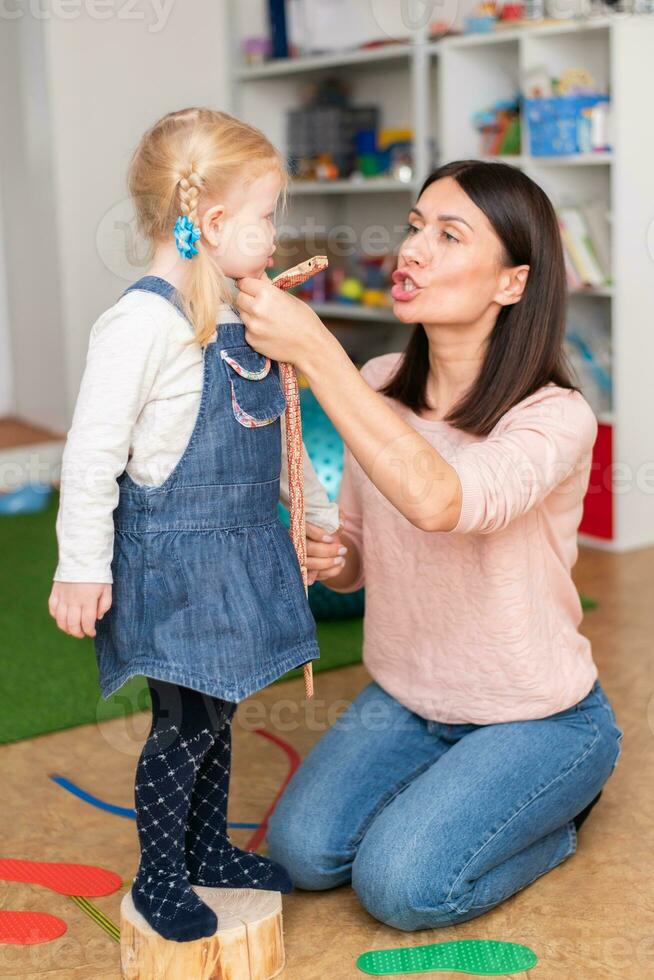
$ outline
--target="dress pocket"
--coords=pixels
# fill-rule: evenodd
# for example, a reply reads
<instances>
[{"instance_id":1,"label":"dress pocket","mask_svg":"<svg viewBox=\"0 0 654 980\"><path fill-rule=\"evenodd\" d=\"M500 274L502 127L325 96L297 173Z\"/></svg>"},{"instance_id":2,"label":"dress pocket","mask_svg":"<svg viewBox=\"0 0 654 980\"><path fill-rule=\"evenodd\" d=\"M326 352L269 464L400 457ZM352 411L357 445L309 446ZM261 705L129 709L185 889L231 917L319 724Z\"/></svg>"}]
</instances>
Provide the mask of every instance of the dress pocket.
<instances>
[{"instance_id":1,"label":"dress pocket","mask_svg":"<svg viewBox=\"0 0 654 980\"><path fill-rule=\"evenodd\" d=\"M267 425L279 418L286 408L286 400L278 374L278 370L269 358L255 351L248 345L232 348L222 349L220 353L230 383L232 407L235 420L245 427L257 427Z\"/></svg>"},{"instance_id":2,"label":"dress pocket","mask_svg":"<svg viewBox=\"0 0 654 980\"><path fill-rule=\"evenodd\" d=\"M161 581L167 597L167 601L171 611L182 611L190 607L190 598L188 585L181 560L176 551L169 549L167 556L168 560L167 565L162 559L161 566Z\"/></svg>"},{"instance_id":3,"label":"dress pocket","mask_svg":"<svg viewBox=\"0 0 654 980\"><path fill-rule=\"evenodd\" d=\"M129 532L116 531L114 535L114 550L112 562L112 603L108 615L97 622L96 627L98 634L106 632L111 634L114 647L119 650L138 650L141 646L144 621L144 580L145 570L143 541L140 535Z\"/></svg>"}]
</instances>

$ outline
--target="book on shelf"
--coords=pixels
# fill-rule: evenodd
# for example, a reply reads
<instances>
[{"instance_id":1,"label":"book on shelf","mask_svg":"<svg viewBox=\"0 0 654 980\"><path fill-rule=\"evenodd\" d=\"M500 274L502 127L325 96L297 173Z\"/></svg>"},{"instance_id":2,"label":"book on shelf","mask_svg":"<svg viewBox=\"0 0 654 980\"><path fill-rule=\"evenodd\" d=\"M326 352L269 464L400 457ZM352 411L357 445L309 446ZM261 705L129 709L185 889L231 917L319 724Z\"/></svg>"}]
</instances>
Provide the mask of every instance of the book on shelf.
<instances>
[{"instance_id":1,"label":"book on shelf","mask_svg":"<svg viewBox=\"0 0 654 980\"><path fill-rule=\"evenodd\" d=\"M600 266L607 282L611 280L611 231L608 205L600 199L582 206L581 211L586 223L591 241Z\"/></svg>"},{"instance_id":2,"label":"book on shelf","mask_svg":"<svg viewBox=\"0 0 654 980\"><path fill-rule=\"evenodd\" d=\"M564 251L569 287L573 289L583 286L602 287L610 282L610 238L606 208L601 203L597 202L583 207L565 207L558 209L557 215L564 247Z\"/></svg>"}]
</instances>

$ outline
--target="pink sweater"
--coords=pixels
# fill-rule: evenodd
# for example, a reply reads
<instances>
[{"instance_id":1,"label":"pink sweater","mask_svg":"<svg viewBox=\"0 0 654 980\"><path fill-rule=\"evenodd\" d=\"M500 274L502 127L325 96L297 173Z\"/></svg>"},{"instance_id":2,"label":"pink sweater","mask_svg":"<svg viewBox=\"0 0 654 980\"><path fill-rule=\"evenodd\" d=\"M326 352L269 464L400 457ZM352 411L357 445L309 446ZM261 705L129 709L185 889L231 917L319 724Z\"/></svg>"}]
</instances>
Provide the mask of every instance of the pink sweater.
<instances>
[{"instance_id":1,"label":"pink sweater","mask_svg":"<svg viewBox=\"0 0 654 980\"><path fill-rule=\"evenodd\" d=\"M446 723L494 723L541 718L572 706L588 693L598 675L588 639L578 632L583 610L570 572L577 558L577 534L597 430L596 417L582 395L549 384L508 411L488 437L471 436L441 421L425 420L392 398L385 400L455 468L462 483L463 501L459 524L450 532L427 532L416 528L376 489L347 448L339 503L344 528L360 547L363 568L360 578L342 593L366 586L363 663L380 686L413 712L425 718ZM374 358L363 365L362 376L375 390L389 377L402 354L393 353Z\"/></svg>"}]
</instances>

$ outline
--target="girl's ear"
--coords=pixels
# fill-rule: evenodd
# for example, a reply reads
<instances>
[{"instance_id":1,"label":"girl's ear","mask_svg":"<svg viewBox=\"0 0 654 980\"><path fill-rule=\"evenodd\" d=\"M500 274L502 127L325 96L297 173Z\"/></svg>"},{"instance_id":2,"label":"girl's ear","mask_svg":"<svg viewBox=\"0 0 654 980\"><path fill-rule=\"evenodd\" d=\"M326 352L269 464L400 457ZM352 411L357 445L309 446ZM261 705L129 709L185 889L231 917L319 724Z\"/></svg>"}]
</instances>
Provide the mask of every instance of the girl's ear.
<instances>
[{"instance_id":1,"label":"girl's ear","mask_svg":"<svg viewBox=\"0 0 654 980\"><path fill-rule=\"evenodd\" d=\"M201 233L205 241L212 247L217 247L221 231L221 226L225 211L225 206L221 204L217 204L206 210L199 220Z\"/></svg>"},{"instance_id":2,"label":"girl's ear","mask_svg":"<svg viewBox=\"0 0 654 980\"><path fill-rule=\"evenodd\" d=\"M530 267L527 265L521 265L503 270L500 280L500 287L494 299L498 303L503 306L515 304L521 300L528 278Z\"/></svg>"}]
</instances>

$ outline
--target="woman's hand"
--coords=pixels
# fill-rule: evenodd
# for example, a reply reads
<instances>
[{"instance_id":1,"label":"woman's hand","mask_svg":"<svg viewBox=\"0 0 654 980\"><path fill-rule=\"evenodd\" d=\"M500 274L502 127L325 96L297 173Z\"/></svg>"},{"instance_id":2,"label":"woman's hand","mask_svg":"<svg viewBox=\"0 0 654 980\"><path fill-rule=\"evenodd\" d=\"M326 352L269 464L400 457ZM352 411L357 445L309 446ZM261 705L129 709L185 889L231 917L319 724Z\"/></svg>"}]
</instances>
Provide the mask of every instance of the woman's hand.
<instances>
[{"instance_id":1,"label":"woman's hand","mask_svg":"<svg viewBox=\"0 0 654 980\"><path fill-rule=\"evenodd\" d=\"M105 583L72 583L55 581L48 602L49 611L61 630L77 638L96 635L95 624L96 620L101 619L112 605L112 585Z\"/></svg>"},{"instance_id":2,"label":"woman's hand","mask_svg":"<svg viewBox=\"0 0 654 980\"><path fill-rule=\"evenodd\" d=\"M339 575L343 570L346 555L348 550L339 537L339 531L333 532L326 532L324 528L306 521L306 538L308 582L309 586L316 581L322 581ZM332 539L325 542L325 538Z\"/></svg>"},{"instance_id":3,"label":"woman's hand","mask_svg":"<svg viewBox=\"0 0 654 980\"><path fill-rule=\"evenodd\" d=\"M302 370L303 361L321 337L327 331L318 316L302 301L272 284L265 274L262 278L244 278L238 281L239 292L236 297L236 302L246 328L245 335L248 342L254 349L276 361L291 363Z\"/></svg>"}]
</instances>

